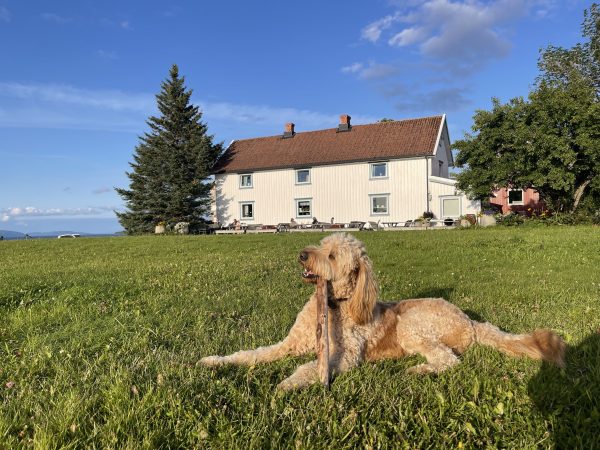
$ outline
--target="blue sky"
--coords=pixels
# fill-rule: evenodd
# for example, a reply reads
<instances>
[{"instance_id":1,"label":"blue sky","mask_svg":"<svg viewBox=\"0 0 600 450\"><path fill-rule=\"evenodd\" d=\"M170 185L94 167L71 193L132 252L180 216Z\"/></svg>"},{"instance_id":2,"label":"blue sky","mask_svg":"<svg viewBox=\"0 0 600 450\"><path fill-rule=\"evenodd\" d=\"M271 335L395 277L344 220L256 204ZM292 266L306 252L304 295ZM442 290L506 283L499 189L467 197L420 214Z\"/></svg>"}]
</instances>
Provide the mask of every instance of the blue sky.
<instances>
[{"instance_id":1,"label":"blue sky","mask_svg":"<svg viewBox=\"0 0 600 450\"><path fill-rule=\"evenodd\" d=\"M537 74L538 49L550 45L570 46L579 41L583 10L592 3L575 0L404 0L366 0L285 2L277 1L54 1L0 0L0 224L0 228L24 232L62 230L89 232L113 232L121 229L112 212L124 206L112 188L128 186L125 174L139 135L146 131L145 119L155 113L155 95L171 64L177 63L204 114L203 118L217 142L281 133L286 122L295 122L297 131L335 127L340 113L350 114L354 123L367 123L384 117L398 119L447 113L451 138L458 139L469 129L475 109L489 108L492 95L504 100L527 93Z\"/></svg>"}]
</instances>

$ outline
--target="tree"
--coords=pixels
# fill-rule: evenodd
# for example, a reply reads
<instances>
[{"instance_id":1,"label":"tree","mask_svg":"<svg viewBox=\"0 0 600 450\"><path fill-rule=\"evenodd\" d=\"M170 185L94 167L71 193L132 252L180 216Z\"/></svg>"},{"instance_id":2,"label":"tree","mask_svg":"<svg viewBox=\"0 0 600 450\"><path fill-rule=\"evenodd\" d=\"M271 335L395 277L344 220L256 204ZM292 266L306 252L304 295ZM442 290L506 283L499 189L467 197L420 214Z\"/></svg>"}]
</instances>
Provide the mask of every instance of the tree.
<instances>
[{"instance_id":1,"label":"tree","mask_svg":"<svg viewBox=\"0 0 600 450\"><path fill-rule=\"evenodd\" d=\"M141 136L133 156L134 162L130 163L132 171L126 173L130 180L129 189L116 188L117 193L124 199L128 210L117 214L119 221L128 233L140 233L152 231L155 225L160 222L170 223L183 222L197 223L208 213L211 202L210 193L213 184L208 180L211 168L222 149L222 144L212 144L213 136L207 135L207 126L201 122L202 114L198 106L190 104L191 90L186 89L184 83L185 79L179 75L178 66L172 65L168 79L162 82L160 93L156 95L158 109L161 115L157 117L151 116L147 121L150 131Z\"/></svg>"},{"instance_id":2,"label":"tree","mask_svg":"<svg viewBox=\"0 0 600 450\"><path fill-rule=\"evenodd\" d=\"M473 133L454 143L454 148L458 150L457 166L465 169L457 176L458 187L468 193L471 198L486 199L497 187L535 188L546 203L555 210L573 212L578 209L586 196L590 208L600 208L600 109L598 90L600 86L598 56L600 13L596 4L584 14L583 34L589 40L568 50L552 47L544 50L540 58L540 67L543 71L527 100L516 98L503 105L494 98L492 111L477 111L474 116Z\"/></svg>"},{"instance_id":3,"label":"tree","mask_svg":"<svg viewBox=\"0 0 600 450\"><path fill-rule=\"evenodd\" d=\"M584 10L584 20L582 26L582 35L585 40L570 49L560 47L550 46L542 50L538 64L542 73L540 79L552 84L566 84L575 77L586 80L592 85L596 92L596 96L600 98L600 4L593 3L588 10Z\"/></svg>"}]
</instances>

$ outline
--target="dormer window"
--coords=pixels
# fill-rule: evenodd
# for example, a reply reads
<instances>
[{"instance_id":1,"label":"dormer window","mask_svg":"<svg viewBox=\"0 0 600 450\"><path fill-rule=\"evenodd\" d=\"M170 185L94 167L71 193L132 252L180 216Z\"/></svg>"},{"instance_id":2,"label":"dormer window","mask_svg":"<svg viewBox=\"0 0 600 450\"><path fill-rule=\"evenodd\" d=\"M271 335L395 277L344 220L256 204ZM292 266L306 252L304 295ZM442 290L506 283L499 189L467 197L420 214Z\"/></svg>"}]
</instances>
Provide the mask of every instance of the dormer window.
<instances>
[{"instance_id":1,"label":"dormer window","mask_svg":"<svg viewBox=\"0 0 600 450\"><path fill-rule=\"evenodd\" d=\"M310 179L310 169L298 169L300 170L296 170L296 184L310 184L311 180Z\"/></svg>"},{"instance_id":2,"label":"dormer window","mask_svg":"<svg viewBox=\"0 0 600 450\"><path fill-rule=\"evenodd\" d=\"M388 176L388 166L387 162L380 162L376 163L371 163L370 166L370 178L373 179L378 179L387 178Z\"/></svg>"},{"instance_id":3,"label":"dormer window","mask_svg":"<svg viewBox=\"0 0 600 450\"><path fill-rule=\"evenodd\" d=\"M240 188L252 188L253 186L253 179L252 174L243 174L241 175L240 176Z\"/></svg>"}]
</instances>

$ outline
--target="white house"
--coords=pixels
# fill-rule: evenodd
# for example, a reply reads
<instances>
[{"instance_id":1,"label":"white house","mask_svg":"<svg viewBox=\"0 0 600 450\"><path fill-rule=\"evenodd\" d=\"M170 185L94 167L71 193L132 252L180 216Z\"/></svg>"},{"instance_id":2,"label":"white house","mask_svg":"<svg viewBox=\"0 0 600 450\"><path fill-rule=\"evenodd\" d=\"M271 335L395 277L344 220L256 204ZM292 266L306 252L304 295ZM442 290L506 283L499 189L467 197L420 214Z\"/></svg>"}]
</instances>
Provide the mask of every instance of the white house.
<instances>
[{"instance_id":1,"label":"white house","mask_svg":"<svg viewBox=\"0 0 600 450\"><path fill-rule=\"evenodd\" d=\"M448 167L454 165L445 115L364 125L351 125L349 115L341 115L338 128L296 133L294 124L288 123L282 135L233 141L216 164L213 214L215 221L226 225L236 219L249 224L278 224L293 219L299 223L310 223L314 217L323 222L347 223L353 221L402 222L422 216L428 210L438 219L457 218L462 215L477 213L480 203L471 201L455 188L455 181L448 176Z\"/></svg>"}]
</instances>

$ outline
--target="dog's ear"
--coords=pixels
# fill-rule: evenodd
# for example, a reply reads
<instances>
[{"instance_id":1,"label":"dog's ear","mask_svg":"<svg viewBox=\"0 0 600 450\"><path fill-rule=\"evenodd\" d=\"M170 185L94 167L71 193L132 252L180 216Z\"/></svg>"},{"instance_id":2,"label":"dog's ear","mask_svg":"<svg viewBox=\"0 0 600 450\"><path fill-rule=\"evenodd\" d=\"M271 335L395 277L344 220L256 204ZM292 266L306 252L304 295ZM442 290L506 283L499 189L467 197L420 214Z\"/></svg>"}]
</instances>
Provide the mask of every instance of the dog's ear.
<instances>
[{"instance_id":1,"label":"dog's ear","mask_svg":"<svg viewBox=\"0 0 600 450\"><path fill-rule=\"evenodd\" d=\"M378 289L374 277L370 260L366 255L360 258L355 288L349 303L349 312L353 320L360 325L365 324L371 321L373 316L373 312L378 296Z\"/></svg>"}]
</instances>

